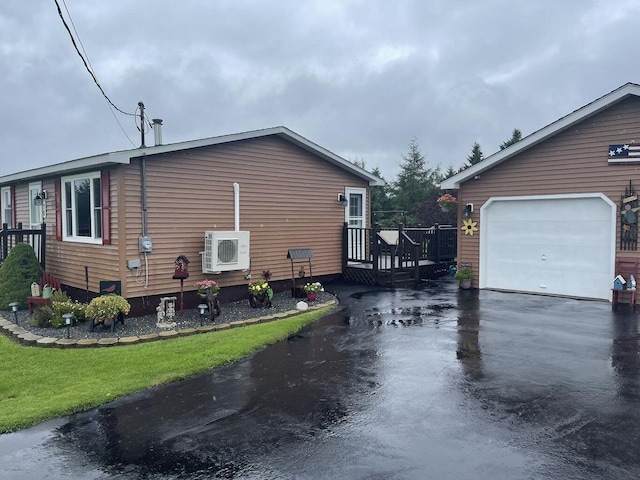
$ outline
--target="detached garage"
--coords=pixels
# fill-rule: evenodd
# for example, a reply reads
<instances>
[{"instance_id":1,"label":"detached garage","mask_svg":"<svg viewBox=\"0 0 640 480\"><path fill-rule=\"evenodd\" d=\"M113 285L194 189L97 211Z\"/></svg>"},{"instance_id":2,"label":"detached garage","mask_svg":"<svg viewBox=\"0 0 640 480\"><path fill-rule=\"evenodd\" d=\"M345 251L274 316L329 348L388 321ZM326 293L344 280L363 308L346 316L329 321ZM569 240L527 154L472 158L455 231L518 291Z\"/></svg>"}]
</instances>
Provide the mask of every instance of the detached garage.
<instances>
[{"instance_id":1,"label":"detached garage","mask_svg":"<svg viewBox=\"0 0 640 480\"><path fill-rule=\"evenodd\" d=\"M626 84L443 182L440 187L457 195L461 225L466 222L458 242L458 262L472 265L475 287L522 292L610 300L616 257L638 258L636 212L640 212L637 189L640 193L640 85ZM473 205L466 217L461 216L467 204Z\"/></svg>"}]
</instances>

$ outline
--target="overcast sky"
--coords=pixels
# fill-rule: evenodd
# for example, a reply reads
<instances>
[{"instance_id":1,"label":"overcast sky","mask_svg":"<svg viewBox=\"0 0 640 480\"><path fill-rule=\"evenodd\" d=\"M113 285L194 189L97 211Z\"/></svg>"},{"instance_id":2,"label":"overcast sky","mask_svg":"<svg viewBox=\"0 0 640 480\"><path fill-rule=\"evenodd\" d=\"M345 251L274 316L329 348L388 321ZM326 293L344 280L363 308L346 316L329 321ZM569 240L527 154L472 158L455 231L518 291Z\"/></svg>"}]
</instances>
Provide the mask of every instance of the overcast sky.
<instances>
[{"instance_id":1,"label":"overcast sky","mask_svg":"<svg viewBox=\"0 0 640 480\"><path fill-rule=\"evenodd\" d=\"M164 144L282 125L349 160L365 161L368 170L378 166L387 180L393 180L411 139L415 137L430 166L460 167L477 141L487 157L518 127L525 136L626 83L640 83L638 24L640 0L341 0L209 0L65 0L58 0L104 91L118 108L134 114L139 101L145 102L147 117L164 119ZM0 5L0 134L2 175L66 160L140 146L140 136L132 117L112 112L76 53L53 0L1 0Z\"/></svg>"}]
</instances>

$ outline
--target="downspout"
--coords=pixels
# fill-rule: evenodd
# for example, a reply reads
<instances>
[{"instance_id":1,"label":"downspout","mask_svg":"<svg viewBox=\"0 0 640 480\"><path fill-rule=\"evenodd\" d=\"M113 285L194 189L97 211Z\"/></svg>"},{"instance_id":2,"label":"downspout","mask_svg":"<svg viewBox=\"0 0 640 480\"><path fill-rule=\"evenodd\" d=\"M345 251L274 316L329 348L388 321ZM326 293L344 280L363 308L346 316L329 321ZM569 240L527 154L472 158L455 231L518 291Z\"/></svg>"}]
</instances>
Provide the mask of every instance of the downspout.
<instances>
[{"instance_id":1,"label":"downspout","mask_svg":"<svg viewBox=\"0 0 640 480\"><path fill-rule=\"evenodd\" d=\"M240 193L239 191L240 187L238 183L234 182L233 186L234 190L234 208L235 230L236 232L240 231L240 209L239 211L240 205L239 206L240 199Z\"/></svg>"}]
</instances>

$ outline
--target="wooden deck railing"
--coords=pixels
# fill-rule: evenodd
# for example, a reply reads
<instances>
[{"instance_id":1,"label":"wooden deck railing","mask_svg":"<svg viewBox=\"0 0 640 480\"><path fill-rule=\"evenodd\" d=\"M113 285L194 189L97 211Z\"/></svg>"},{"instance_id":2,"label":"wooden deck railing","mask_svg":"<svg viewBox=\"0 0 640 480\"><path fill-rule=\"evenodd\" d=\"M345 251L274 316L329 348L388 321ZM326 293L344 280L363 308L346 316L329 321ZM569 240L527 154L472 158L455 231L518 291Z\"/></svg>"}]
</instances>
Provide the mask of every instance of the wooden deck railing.
<instances>
[{"instance_id":1,"label":"wooden deck railing","mask_svg":"<svg viewBox=\"0 0 640 480\"><path fill-rule=\"evenodd\" d=\"M18 223L18 227L14 229L11 228L5 223L0 231L0 265L5 261L12 247L19 243L28 243L34 248L34 252L43 270L45 269L46 261L46 224L42 223L39 229L22 229L22 223Z\"/></svg>"},{"instance_id":2,"label":"wooden deck railing","mask_svg":"<svg viewBox=\"0 0 640 480\"><path fill-rule=\"evenodd\" d=\"M377 224L370 228L349 227L345 222L343 229L343 271L350 265L356 264L367 265L373 272L373 276L377 279L380 271L390 272L392 284L396 276L396 271L415 269L414 277L419 278L418 272L420 261L430 261L434 263L449 262L455 259L457 252L457 227L435 225L428 228L413 227L408 229L401 225L397 229L383 229Z\"/></svg>"}]
</instances>

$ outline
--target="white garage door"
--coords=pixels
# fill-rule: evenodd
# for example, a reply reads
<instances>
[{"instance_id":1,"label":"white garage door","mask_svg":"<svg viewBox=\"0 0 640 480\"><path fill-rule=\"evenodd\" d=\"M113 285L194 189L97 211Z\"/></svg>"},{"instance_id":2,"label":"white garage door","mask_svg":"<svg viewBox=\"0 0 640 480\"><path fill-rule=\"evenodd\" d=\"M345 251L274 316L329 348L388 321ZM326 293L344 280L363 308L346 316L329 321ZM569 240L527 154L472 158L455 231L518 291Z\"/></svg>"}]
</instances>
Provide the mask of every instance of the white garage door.
<instances>
[{"instance_id":1,"label":"white garage door","mask_svg":"<svg viewBox=\"0 0 640 480\"><path fill-rule=\"evenodd\" d=\"M521 199L516 197L490 200L481 210L481 242L480 287L549 294L604 299L610 299L610 290L613 277L615 250L615 206L600 195L567 198L549 197L536 197Z\"/></svg>"}]
</instances>

